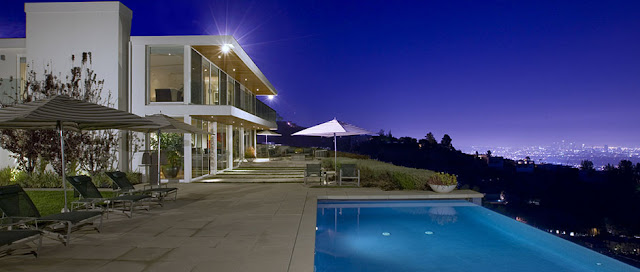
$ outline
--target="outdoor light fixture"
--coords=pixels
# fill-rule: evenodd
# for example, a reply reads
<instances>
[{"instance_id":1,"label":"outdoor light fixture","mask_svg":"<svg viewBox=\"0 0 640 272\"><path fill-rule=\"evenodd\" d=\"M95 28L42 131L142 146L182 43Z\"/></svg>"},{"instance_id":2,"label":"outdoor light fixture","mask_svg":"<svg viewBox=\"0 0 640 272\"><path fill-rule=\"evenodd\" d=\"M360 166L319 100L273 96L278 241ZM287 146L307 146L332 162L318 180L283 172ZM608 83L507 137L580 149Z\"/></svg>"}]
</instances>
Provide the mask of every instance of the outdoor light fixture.
<instances>
[{"instance_id":1,"label":"outdoor light fixture","mask_svg":"<svg viewBox=\"0 0 640 272\"><path fill-rule=\"evenodd\" d=\"M235 73L236 69L235 68L232 69Z\"/></svg>"},{"instance_id":2,"label":"outdoor light fixture","mask_svg":"<svg viewBox=\"0 0 640 272\"><path fill-rule=\"evenodd\" d=\"M233 47L233 45L229 44L223 44L221 47L221 51L226 54L226 53L230 52Z\"/></svg>"},{"instance_id":3,"label":"outdoor light fixture","mask_svg":"<svg viewBox=\"0 0 640 272\"><path fill-rule=\"evenodd\" d=\"M267 96L269 100L273 100L274 96L273 95L269 95Z\"/></svg>"}]
</instances>

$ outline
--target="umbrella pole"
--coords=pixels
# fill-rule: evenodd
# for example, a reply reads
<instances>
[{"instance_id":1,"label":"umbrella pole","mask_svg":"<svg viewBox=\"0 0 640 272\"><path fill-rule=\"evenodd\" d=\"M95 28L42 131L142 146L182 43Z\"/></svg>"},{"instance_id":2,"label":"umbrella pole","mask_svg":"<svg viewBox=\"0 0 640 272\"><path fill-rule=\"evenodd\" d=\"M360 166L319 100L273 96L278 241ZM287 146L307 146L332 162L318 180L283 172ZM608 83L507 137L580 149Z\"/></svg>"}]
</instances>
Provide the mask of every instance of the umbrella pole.
<instances>
[{"instance_id":1,"label":"umbrella pole","mask_svg":"<svg viewBox=\"0 0 640 272\"><path fill-rule=\"evenodd\" d=\"M158 156L157 161L158 167L157 165L158 170L158 174L157 183L156 185L160 185L161 183L161 152L160 148L161 144L160 145L161 132L159 129L157 134L158 138L157 145Z\"/></svg>"},{"instance_id":2,"label":"umbrella pole","mask_svg":"<svg viewBox=\"0 0 640 272\"><path fill-rule=\"evenodd\" d=\"M65 161L64 148L63 127L62 123L61 121L57 121L57 126L59 131L59 135L61 148L61 163L62 177L62 181L64 197L64 205L63 212L67 212L68 211L67 200L66 177Z\"/></svg>"},{"instance_id":3,"label":"umbrella pole","mask_svg":"<svg viewBox=\"0 0 640 272\"><path fill-rule=\"evenodd\" d=\"M334 170L337 171L337 140L336 133L334 133Z\"/></svg>"}]
</instances>

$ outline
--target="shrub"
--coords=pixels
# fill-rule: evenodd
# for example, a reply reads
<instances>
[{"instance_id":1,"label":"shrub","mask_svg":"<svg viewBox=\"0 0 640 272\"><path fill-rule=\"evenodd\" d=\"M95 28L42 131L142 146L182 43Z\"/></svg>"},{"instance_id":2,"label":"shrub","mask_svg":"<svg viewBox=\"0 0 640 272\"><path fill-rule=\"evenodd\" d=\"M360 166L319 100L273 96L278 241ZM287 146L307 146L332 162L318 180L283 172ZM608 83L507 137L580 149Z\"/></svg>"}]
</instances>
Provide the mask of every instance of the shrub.
<instances>
[{"instance_id":1,"label":"shrub","mask_svg":"<svg viewBox=\"0 0 640 272\"><path fill-rule=\"evenodd\" d=\"M245 158L251 159L252 158L256 158L256 152L254 148L250 146L245 150Z\"/></svg>"},{"instance_id":2,"label":"shrub","mask_svg":"<svg viewBox=\"0 0 640 272\"><path fill-rule=\"evenodd\" d=\"M93 183L99 188L112 188L113 184L113 182L106 174L102 173L97 173L91 176L91 178Z\"/></svg>"},{"instance_id":3,"label":"shrub","mask_svg":"<svg viewBox=\"0 0 640 272\"><path fill-rule=\"evenodd\" d=\"M0 170L0 186L4 186L14 184L14 181L12 171L13 169L9 167L7 167Z\"/></svg>"},{"instance_id":4,"label":"shrub","mask_svg":"<svg viewBox=\"0 0 640 272\"><path fill-rule=\"evenodd\" d=\"M355 163L360 170L361 180L362 187L378 187L384 190L408 190L423 189L428 179L434 172L429 170L410 168L398 166L374 160L351 159L345 158L338 158L338 169L342 163ZM329 169L333 169L334 161L333 157L322 160L323 167Z\"/></svg>"},{"instance_id":5,"label":"shrub","mask_svg":"<svg viewBox=\"0 0 640 272\"><path fill-rule=\"evenodd\" d=\"M436 173L429 177L427 183L433 185L442 185L446 186L453 185L457 185L457 176L445 173L439 172L441 173Z\"/></svg>"},{"instance_id":6,"label":"shrub","mask_svg":"<svg viewBox=\"0 0 640 272\"><path fill-rule=\"evenodd\" d=\"M139 184L142 183L142 173L138 172L136 172L128 171L127 173L126 171L126 176L131 183L135 185L135 184Z\"/></svg>"}]
</instances>

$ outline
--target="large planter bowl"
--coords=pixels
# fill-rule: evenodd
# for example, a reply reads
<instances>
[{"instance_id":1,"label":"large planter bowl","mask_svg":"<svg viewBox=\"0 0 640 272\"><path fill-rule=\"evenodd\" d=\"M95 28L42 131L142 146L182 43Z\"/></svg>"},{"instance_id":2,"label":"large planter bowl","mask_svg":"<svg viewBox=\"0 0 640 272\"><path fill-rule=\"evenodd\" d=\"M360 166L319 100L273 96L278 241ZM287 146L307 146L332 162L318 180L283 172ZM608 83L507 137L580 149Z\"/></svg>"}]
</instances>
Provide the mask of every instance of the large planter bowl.
<instances>
[{"instance_id":1,"label":"large planter bowl","mask_svg":"<svg viewBox=\"0 0 640 272\"><path fill-rule=\"evenodd\" d=\"M457 185L435 185L429 184L432 190L438 193L448 193L452 191L456 188Z\"/></svg>"},{"instance_id":2,"label":"large planter bowl","mask_svg":"<svg viewBox=\"0 0 640 272\"><path fill-rule=\"evenodd\" d=\"M166 166L161 168L162 172L166 178L170 178L169 179L177 177L177 176L179 172L180 168L176 166Z\"/></svg>"}]
</instances>

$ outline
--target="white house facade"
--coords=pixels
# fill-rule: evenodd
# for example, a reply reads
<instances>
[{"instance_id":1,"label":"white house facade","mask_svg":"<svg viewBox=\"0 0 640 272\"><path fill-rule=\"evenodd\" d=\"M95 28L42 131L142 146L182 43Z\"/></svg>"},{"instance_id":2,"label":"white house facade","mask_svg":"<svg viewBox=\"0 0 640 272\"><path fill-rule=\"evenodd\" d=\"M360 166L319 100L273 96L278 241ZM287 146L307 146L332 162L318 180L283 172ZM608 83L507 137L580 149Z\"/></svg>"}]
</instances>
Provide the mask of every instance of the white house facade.
<instances>
[{"instance_id":1,"label":"white house facade","mask_svg":"<svg viewBox=\"0 0 640 272\"><path fill-rule=\"evenodd\" d=\"M142 116L160 113L173 117L209 132L209 134L183 134L182 164L176 180L187 183L237 166L243 160L246 148L256 146L256 131L276 128L276 112L259 100L257 96L278 94L276 90L247 54L232 36L130 36L132 11L119 2L84 2L80 3L25 3L26 23L26 39L0 39L0 99L10 99L22 91L27 73L32 70L40 74L45 68L64 77L71 67L78 65L79 59L72 60L71 56L81 57L83 53L90 52L91 66L98 78L104 80L103 97L111 97L111 102L116 108ZM129 133L122 132L119 153L118 169L146 171L142 164L143 152L132 152ZM0 167L13 164L3 149L0 153ZM139 134L144 140L143 149L152 149L150 136Z\"/></svg>"}]
</instances>

